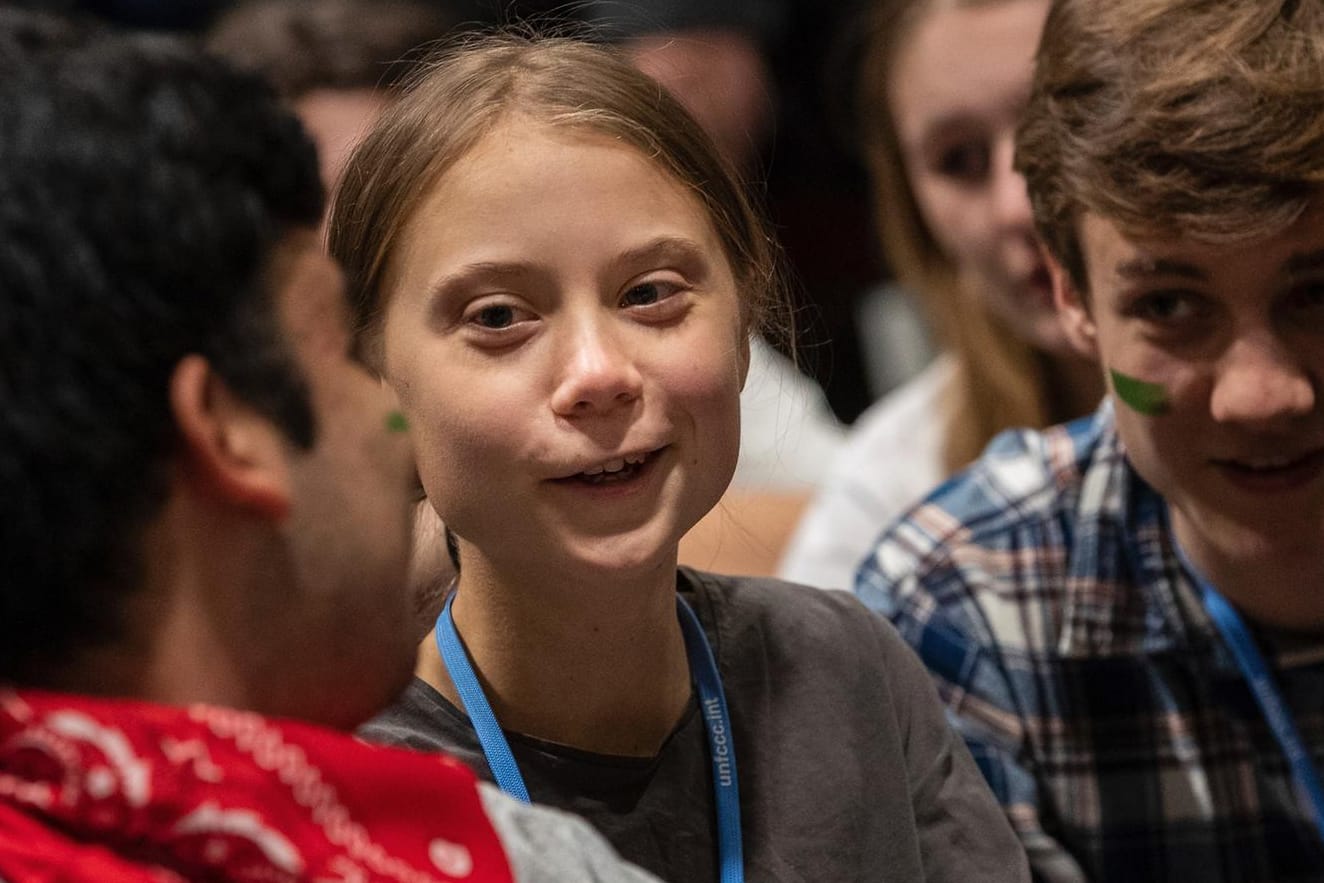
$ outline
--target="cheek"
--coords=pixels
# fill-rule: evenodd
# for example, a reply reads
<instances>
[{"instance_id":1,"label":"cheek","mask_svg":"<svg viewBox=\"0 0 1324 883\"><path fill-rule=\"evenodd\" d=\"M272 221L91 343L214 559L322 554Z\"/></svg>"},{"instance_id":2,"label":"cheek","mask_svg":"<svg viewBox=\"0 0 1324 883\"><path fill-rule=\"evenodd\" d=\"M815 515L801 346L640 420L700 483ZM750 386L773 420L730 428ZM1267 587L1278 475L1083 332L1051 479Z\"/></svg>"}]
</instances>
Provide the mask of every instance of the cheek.
<instances>
[{"instance_id":1,"label":"cheek","mask_svg":"<svg viewBox=\"0 0 1324 883\"><path fill-rule=\"evenodd\" d=\"M734 458L739 446L740 404L742 354L738 336L721 334L681 348L684 358L668 360L665 382L670 398L695 419L697 433L705 442L709 455L717 459Z\"/></svg>"},{"instance_id":2,"label":"cheek","mask_svg":"<svg viewBox=\"0 0 1324 883\"><path fill-rule=\"evenodd\" d=\"M949 258L966 270L973 268L982 268L994 259L994 245L987 221L987 200L980 188L966 188L935 175L924 173L912 179L912 185L920 211L934 238Z\"/></svg>"},{"instance_id":3,"label":"cheek","mask_svg":"<svg viewBox=\"0 0 1324 883\"><path fill-rule=\"evenodd\" d=\"M526 412L514 397L518 390L496 388L499 373L468 370L437 348L412 358L391 360L390 382L394 386L409 424L419 476L430 499L443 516L467 497L472 487L484 485L493 468L492 464L510 459L509 445L524 435L514 423L516 415Z\"/></svg>"},{"instance_id":4,"label":"cheek","mask_svg":"<svg viewBox=\"0 0 1324 883\"><path fill-rule=\"evenodd\" d=\"M1171 475L1181 471L1199 449L1208 424L1203 418L1208 412L1208 386L1199 370L1184 360L1176 358L1133 337L1116 335L1116 329L1105 324L1098 327L1101 358L1105 370L1115 370L1137 380L1161 387L1168 406L1163 416L1145 416L1120 399L1116 392L1111 393L1119 434L1133 463L1142 476L1161 493L1173 493Z\"/></svg>"}]
</instances>

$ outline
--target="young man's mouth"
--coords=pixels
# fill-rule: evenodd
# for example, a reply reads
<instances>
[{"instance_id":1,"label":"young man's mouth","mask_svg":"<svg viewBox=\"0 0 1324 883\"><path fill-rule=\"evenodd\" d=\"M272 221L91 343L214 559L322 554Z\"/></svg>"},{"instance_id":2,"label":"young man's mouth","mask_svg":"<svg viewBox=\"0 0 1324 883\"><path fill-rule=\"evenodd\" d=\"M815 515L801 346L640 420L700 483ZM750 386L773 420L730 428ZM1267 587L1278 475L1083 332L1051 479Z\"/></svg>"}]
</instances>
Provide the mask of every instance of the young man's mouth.
<instances>
[{"instance_id":1,"label":"young man's mouth","mask_svg":"<svg viewBox=\"0 0 1324 883\"><path fill-rule=\"evenodd\" d=\"M1324 471L1324 448L1317 448L1297 454L1270 454L1213 460L1214 464L1233 482L1248 489L1267 492L1293 489L1311 481Z\"/></svg>"}]
</instances>

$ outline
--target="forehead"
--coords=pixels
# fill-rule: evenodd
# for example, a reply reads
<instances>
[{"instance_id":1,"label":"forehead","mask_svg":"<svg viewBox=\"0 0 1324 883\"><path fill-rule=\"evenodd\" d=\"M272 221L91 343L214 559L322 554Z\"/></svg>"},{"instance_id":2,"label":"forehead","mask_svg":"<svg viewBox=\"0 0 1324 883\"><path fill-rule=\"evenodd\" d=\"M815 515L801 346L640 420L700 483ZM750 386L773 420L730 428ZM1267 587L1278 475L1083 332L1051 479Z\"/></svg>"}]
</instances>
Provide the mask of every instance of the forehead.
<instances>
[{"instance_id":1,"label":"forehead","mask_svg":"<svg viewBox=\"0 0 1324 883\"><path fill-rule=\"evenodd\" d=\"M618 138L577 127L550 124L516 116L489 132L434 183L407 224L387 270L392 287L408 265L442 262L453 256L451 248L464 249L466 259L510 259L517 252L539 253L561 261L576 256L565 246L571 241L584 248L583 256L631 244L630 239L682 229L711 255L726 259L719 237L703 202L656 160Z\"/></svg>"},{"instance_id":2,"label":"forehead","mask_svg":"<svg viewBox=\"0 0 1324 883\"><path fill-rule=\"evenodd\" d=\"M1324 267L1324 201L1317 196L1293 223L1274 235L1252 240L1215 242L1176 235L1127 231L1108 218L1092 212L1084 213L1077 224L1091 288L1135 285L1161 279L1185 279L1249 292Z\"/></svg>"},{"instance_id":3,"label":"forehead","mask_svg":"<svg viewBox=\"0 0 1324 883\"><path fill-rule=\"evenodd\" d=\"M916 20L903 36L892 65L888 94L900 129L961 113L1018 115L1027 93L1033 70L1033 59L1047 10L1047 0L1011 0L1005 2L971 5L939 4Z\"/></svg>"}]
</instances>

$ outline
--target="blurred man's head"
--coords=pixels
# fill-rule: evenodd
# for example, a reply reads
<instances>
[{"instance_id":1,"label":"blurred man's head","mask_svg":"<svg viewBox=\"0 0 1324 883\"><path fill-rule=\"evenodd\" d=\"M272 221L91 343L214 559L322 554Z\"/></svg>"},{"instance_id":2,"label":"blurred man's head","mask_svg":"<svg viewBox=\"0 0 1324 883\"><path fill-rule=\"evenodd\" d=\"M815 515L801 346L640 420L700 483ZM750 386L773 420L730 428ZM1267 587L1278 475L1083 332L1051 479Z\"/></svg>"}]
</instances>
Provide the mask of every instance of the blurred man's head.
<instances>
[{"instance_id":1,"label":"blurred man's head","mask_svg":"<svg viewBox=\"0 0 1324 883\"><path fill-rule=\"evenodd\" d=\"M246 0L226 12L214 25L206 40L210 49L244 69L263 74L291 102L319 148L324 183L333 187L353 145L374 123L386 102L386 91L414 70L425 54L426 44L445 35L456 21L449 2L429 0Z\"/></svg>"},{"instance_id":2,"label":"blurred man's head","mask_svg":"<svg viewBox=\"0 0 1324 883\"><path fill-rule=\"evenodd\" d=\"M382 388L351 359L341 277L315 239L324 201L314 148L266 84L170 40L62 33L0 42L0 431L0 480L5 488L0 559L8 579L0 594L0 681L81 691L130 693L170 701L214 701L349 726L377 709L407 678L413 657L408 604L403 588L408 551L410 452Z\"/></svg>"}]
</instances>

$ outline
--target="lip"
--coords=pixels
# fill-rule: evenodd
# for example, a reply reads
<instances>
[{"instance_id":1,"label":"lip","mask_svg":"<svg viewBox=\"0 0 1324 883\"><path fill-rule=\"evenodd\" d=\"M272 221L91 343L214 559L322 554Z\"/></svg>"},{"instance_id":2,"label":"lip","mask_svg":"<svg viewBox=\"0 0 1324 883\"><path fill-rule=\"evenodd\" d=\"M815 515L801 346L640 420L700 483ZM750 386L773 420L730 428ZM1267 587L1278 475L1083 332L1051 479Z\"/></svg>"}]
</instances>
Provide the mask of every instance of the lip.
<instances>
[{"instance_id":1,"label":"lip","mask_svg":"<svg viewBox=\"0 0 1324 883\"><path fill-rule=\"evenodd\" d=\"M642 489L657 470L659 462L669 446L664 446L648 450L624 452L595 460L575 472L548 479L548 484L597 497L610 497L630 495ZM623 460L627 465L620 471L627 474L615 478L608 473L586 475L586 471L600 468L603 464L616 460ZM639 458L643 461L636 464L628 462Z\"/></svg>"},{"instance_id":2,"label":"lip","mask_svg":"<svg viewBox=\"0 0 1324 883\"><path fill-rule=\"evenodd\" d=\"M1251 457L1213 460L1213 465L1229 483L1245 491L1260 494L1278 494L1291 492L1314 482L1324 471L1324 447L1311 450L1299 455L1284 457ZM1246 462L1256 460L1286 459L1283 465L1270 468L1253 469Z\"/></svg>"}]
</instances>

